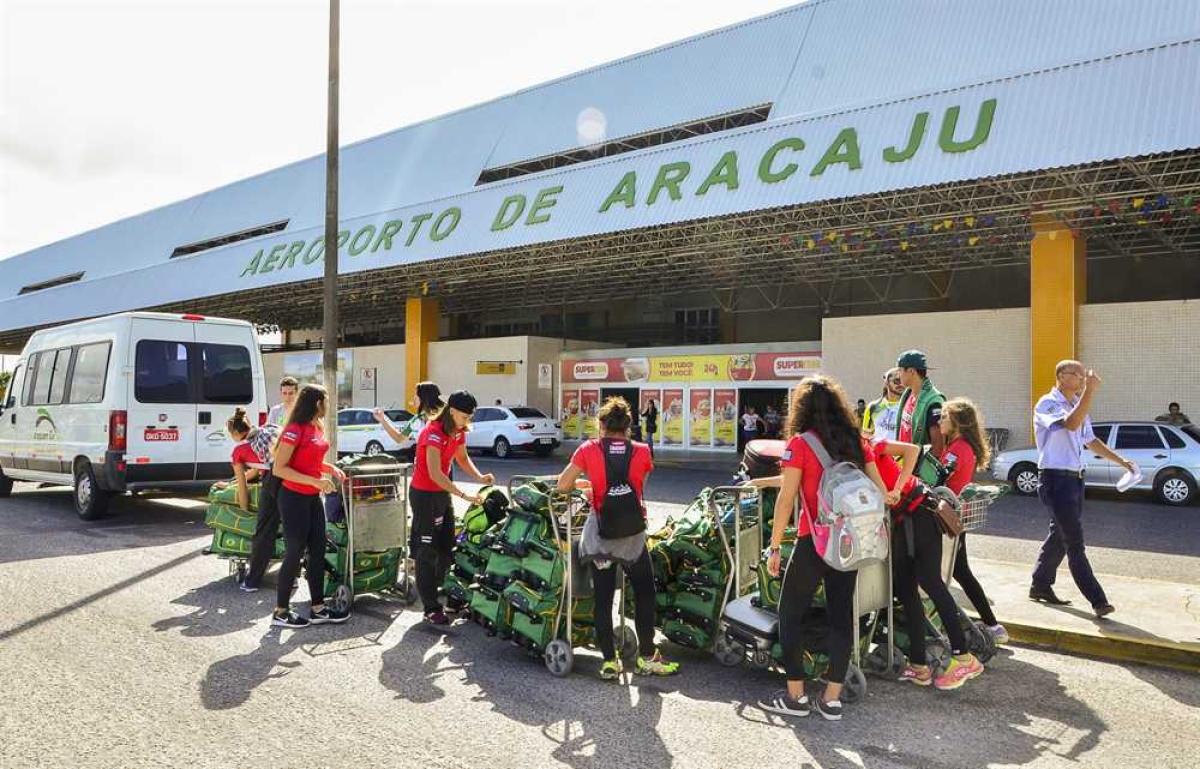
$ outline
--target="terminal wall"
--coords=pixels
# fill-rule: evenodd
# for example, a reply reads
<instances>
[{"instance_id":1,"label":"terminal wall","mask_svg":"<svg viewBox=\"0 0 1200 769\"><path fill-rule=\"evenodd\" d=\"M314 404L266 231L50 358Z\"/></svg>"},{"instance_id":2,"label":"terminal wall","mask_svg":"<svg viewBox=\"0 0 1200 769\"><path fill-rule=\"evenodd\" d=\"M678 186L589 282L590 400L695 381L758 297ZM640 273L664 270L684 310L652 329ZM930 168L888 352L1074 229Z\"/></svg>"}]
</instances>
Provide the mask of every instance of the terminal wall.
<instances>
[{"instance_id":1,"label":"terminal wall","mask_svg":"<svg viewBox=\"0 0 1200 769\"><path fill-rule=\"evenodd\" d=\"M934 369L929 376L948 397L968 396L981 408L987 426L1011 430L1010 446L1025 443L1029 436L1029 355L1030 311L1026 308L1009 309L887 315L824 319L822 337L824 370L841 382L852 402L861 397L869 402L881 394L883 372L895 364L899 351L915 348L925 351Z\"/></svg>"}]
</instances>

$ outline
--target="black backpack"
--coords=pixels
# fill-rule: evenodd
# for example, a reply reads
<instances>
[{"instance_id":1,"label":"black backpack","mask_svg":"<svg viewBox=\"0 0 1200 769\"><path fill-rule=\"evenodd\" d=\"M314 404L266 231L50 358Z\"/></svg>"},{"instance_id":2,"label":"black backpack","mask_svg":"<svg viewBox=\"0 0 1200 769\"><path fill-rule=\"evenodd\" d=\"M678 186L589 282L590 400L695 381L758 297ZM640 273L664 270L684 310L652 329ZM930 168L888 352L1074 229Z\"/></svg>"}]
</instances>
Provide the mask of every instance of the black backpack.
<instances>
[{"instance_id":1,"label":"black backpack","mask_svg":"<svg viewBox=\"0 0 1200 769\"><path fill-rule=\"evenodd\" d=\"M646 530L646 525L640 500L629 482L629 471L634 449L632 441L603 439L600 444L604 455L607 489L599 507L598 525L600 537L604 539L615 539L632 536ZM612 448L618 444L622 449L614 455Z\"/></svg>"}]
</instances>

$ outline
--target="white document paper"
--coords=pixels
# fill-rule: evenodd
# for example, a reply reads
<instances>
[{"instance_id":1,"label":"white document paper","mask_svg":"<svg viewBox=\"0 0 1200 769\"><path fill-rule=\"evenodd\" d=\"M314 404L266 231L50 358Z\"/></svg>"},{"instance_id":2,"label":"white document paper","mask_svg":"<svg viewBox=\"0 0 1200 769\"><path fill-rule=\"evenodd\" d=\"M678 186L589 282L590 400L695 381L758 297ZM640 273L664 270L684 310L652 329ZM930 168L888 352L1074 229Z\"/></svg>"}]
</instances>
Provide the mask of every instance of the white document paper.
<instances>
[{"instance_id":1,"label":"white document paper","mask_svg":"<svg viewBox=\"0 0 1200 769\"><path fill-rule=\"evenodd\" d=\"M1119 492L1124 492L1143 481L1143 475L1136 463L1134 463L1133 469L1127 471L1117 482L1116 487Z\"/></svg>"}]
</instances>

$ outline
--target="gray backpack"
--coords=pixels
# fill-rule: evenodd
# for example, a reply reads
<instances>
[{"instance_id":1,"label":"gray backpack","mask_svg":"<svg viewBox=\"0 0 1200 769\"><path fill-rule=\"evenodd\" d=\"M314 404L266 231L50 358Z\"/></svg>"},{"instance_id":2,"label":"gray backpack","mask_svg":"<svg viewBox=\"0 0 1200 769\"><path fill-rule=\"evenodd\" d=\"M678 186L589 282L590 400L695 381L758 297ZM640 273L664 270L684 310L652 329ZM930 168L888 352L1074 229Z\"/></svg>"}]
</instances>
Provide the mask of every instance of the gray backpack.
<instances>
[{"instance_id":1,"label":"gray backpack","mask_svg":"<svg viewBox=\"0 0 1200 769\"><path fill-rule=\"evenodd\" d=\"M828 565L839 571L852 571L887 559L890 546L889 520L883 492L861 469L849 462L834 462L815 433L809 431L802 435L824 468L818 491L818 509L811 523L814 547Z\"/></svg>"}]
</instances>

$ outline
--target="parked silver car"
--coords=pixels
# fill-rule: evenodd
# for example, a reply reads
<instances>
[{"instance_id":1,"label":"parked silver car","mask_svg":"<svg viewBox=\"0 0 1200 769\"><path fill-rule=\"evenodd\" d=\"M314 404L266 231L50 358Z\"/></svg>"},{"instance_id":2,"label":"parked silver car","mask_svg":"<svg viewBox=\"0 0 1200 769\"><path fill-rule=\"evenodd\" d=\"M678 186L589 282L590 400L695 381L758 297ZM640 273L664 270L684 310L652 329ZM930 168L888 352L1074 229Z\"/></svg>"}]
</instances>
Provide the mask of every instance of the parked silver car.
<instances>
[{"instance_id":1,"label":"parked silver car","mask_svg":"<svg viewBox=\"0 0 1200 769\"><path fill-rule=\"evenodd\" d=\"M1200 490L1197 480L1200 476L1200 427L1189 425L1178 427L1156 422L1103 422L1092 424L1095 435L1122 456L1137 463L1144 476L1142 483L1134 488L1153 491L1159 501L1167 505L1182 506L1194 502ZM1038 488L1037 449L1031 447L1000 452L994 459L992 471L995 478L1009 481L1017 493L1028 495L1035 494ZM1085 483L1088 487L1113 488L1124 473L1122 468L1085 448L1084 459L1086 464Z\"/></svg>"}]
</instances>

